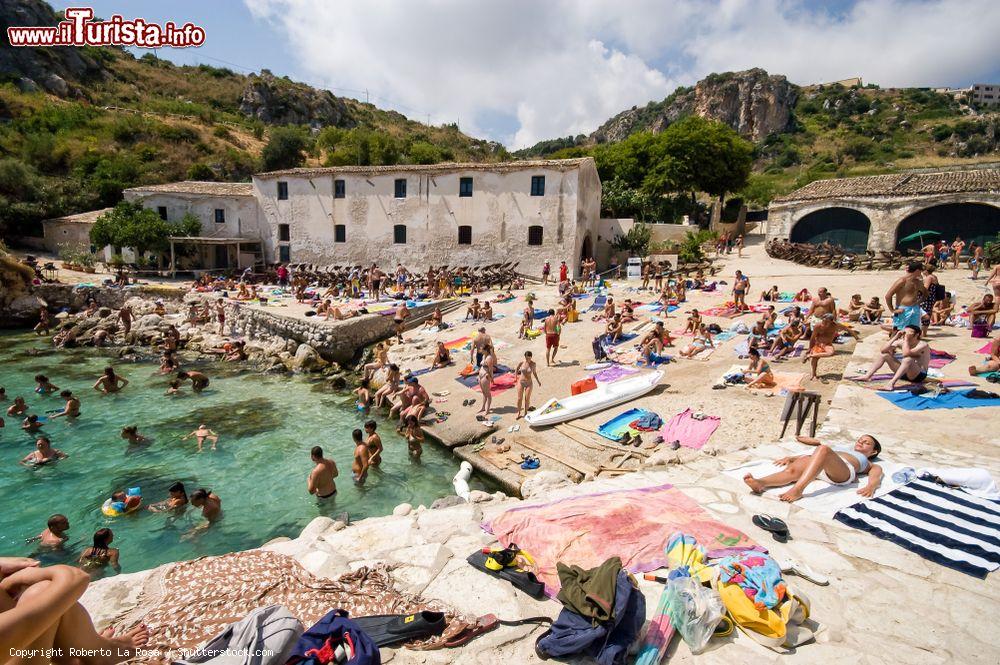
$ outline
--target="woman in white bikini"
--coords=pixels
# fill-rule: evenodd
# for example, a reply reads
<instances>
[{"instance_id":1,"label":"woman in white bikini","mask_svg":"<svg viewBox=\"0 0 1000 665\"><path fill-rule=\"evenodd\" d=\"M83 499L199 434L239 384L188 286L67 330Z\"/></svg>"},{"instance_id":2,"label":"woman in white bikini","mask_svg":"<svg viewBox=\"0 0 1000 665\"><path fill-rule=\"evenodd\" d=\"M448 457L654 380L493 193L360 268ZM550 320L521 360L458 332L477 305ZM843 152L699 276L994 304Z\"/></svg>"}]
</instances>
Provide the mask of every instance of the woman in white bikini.
<instances>
[{"instance_id":1,"label":"woman in white bikini","mask_svg":"<svg viewBox=\"0 0 1000 665\"><path fill-rule=\"evenodd\" d=\"M823 444L817 439L801 436L797 438L800 443L817 446L816 451L810 455L786 457L774 461L776 465L785 467L782 471L758 479L749 474L744 477L744 481L754 493L762 493L765 489L792 484L791 488L780 496L781 501L793 502L801 498L808 484L817 478L835 485L849 485L862 475L868 475L868 484L858 489L857 494L870 498L882 483L883 469L872 461L881 453L881 446L875 437L866 434L860 437L852 447L833 447Z\"/></svg>"},{"instance_id":2,"label":"woman in white bikini","mask_svg":"<svg viewBox=\"0 0 1000 665\"><path fill-rule=\"evenodd\" d=\"M527 414L530 408L530 399L532 391L532 377L541 385L540 380L537 374L536 364L533 360L531 351L524 352L524 360L519 363L515 369L515 373L518 379L517 390L517 411L515 419L518 419Z\"/></svg>"}]
</instances>

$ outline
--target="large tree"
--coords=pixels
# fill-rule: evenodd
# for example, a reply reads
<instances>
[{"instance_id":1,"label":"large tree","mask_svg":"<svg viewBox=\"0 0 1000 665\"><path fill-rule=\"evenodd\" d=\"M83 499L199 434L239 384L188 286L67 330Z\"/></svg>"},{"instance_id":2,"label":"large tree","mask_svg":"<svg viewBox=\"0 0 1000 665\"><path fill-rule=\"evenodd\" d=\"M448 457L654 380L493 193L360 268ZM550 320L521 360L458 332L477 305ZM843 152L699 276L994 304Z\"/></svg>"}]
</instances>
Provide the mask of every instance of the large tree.
<instances>
[{"instance_id":1,"label":"large tree","mask_svg":"<svg viewBox=\"0 0 1000 665\"><path fill-rule=\"evenodd\" d=\"M141 255L148 251L165 251L169 245L169 236L197 236L201 230L201 222L193 215L188 213L180 220L172 222L164 220L153 210L145 208L137 202L121 201L111 210L99 217L91 228L90 233L91 242L98 247L110 245L116 247L130 247Z\"/></svg>"},{"instance_id":2,"label":"large tree","mask_svg":"<svg viewBox=\"0 0 1000 665\"><path fill-rule=\"evenodd\" d=\"M287 126L274 128L270 133L268 142L265 146L261 154L263 166L266 171L279 170L302 166L305 161L305 151L309 149L311 142L306 130L300 127Z\"/></svg>"}]
</instances>

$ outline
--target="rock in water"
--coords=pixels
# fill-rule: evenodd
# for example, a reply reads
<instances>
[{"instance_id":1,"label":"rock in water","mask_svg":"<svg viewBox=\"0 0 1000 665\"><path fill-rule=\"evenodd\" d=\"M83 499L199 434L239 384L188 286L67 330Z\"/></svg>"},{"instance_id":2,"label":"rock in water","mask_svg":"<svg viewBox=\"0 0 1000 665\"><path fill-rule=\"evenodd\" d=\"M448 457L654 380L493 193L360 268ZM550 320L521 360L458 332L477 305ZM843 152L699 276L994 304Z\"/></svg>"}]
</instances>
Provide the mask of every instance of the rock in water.
<instances>
[{"instance_id":1,"label":"rock in water","mask_svg":"<svg viewBox=\"0 0 1000 665\"><path fill-rule=\"evenodd\" d=\"M307 344L300 344L297 349L294 356L291 361L291 369L295 372L309 372L321 368L326 364L319 354L314 348Z\"/></svg>"}]
</instances>

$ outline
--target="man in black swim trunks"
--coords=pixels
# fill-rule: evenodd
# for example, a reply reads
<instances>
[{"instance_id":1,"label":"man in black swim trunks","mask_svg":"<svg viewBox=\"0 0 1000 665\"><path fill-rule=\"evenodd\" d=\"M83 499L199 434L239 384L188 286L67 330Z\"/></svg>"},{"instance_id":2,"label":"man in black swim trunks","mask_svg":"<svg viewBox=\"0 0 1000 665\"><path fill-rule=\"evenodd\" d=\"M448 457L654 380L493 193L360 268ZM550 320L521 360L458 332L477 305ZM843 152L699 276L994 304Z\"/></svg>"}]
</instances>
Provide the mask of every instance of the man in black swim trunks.
<instances>
[{"instance_id":1,"label":"man in black swim trunks","mask_svg":"<svg viewBox=\"0 0 1000 665\"><path fill-rule=\"evenodd\" d=\"M404 330L406 319L410 316L410 312L408 308L405 299L400 304L395 313L394 319L396 339L398 343L403 343L403 339L402 334Z\"/></svg>"},{"instance_id":2,"label":"man in black swim trunks","mask_svg":"<svg viewBox=\"0 0 1000 665\"><path fill-rule=\"evenodd\" d=\"M311 459L316 465L310 473L307 484L309 493L315 495L320 499L326 499L334 496L337 491L334 480L339 474L335 461L324 458L322 447L314 446L311 451Z\"/></svg>"}]
</instances>

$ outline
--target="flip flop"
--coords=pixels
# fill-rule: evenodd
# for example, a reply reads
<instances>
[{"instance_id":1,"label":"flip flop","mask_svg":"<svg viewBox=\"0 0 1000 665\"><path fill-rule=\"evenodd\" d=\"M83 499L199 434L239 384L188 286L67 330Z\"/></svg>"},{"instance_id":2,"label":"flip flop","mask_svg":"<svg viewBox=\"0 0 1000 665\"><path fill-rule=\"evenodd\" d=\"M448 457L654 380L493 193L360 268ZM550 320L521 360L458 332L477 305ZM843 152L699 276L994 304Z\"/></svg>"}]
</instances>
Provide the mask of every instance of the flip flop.
<instances>
[{"instance_id":1,"label":"flip flop","mask_svg":"<svg viewBox=\"0 0 1000 665\"><path fill-rule=\"evenodd\" d=\"M792 559L775 559L779 566L782 572L794 574L820 586L825 586L829 584L829 579L824 575L815 571L807 565Z\"/></svg>"},{"instance_id":2,"label":"flip flop","mask_svg":"<svg viewBox=\"0 0 1000 665\"><path fill-rule=\"evenodd\" d=\"M752 520L753 524L766 531L770 532L777 542L784 543L789 539L790 535L787 524L782 519L766 515L753 515Z\"/></svg>"}]
</instances>

